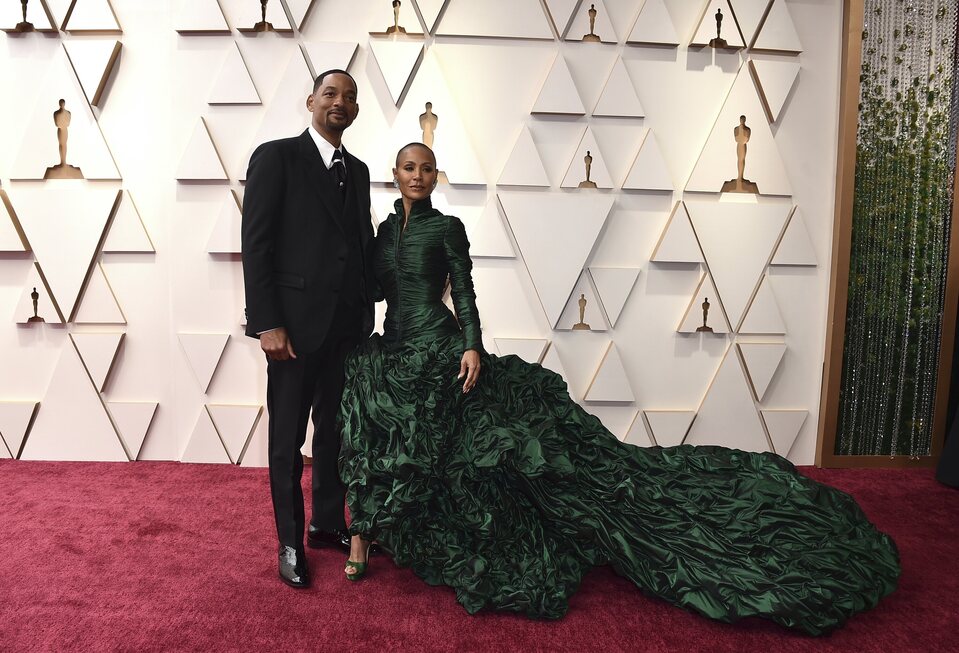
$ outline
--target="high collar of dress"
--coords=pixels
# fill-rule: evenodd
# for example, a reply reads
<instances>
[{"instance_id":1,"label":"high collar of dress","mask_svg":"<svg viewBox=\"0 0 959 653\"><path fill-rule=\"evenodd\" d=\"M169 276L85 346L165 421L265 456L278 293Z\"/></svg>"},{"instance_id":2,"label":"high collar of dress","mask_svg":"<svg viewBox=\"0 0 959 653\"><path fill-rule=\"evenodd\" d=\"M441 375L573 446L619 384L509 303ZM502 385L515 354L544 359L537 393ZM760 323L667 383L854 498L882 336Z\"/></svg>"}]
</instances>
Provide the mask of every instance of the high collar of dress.
<instances>
[{"instance_id":1,"label":"high collar of dress","mask_svg":"<svg viewBox=\"0 0 959 653\"><path fill-rule=\"evenodd\" d=\"M425 217L429 215L437 215L441 213L437 210L433 209L430 196L413 202L410 212L410 217L418 216ZM403 198L401 197L394 202L395 215L402 219L405 213L404 211Z\"/></svg>"}]
</instances>

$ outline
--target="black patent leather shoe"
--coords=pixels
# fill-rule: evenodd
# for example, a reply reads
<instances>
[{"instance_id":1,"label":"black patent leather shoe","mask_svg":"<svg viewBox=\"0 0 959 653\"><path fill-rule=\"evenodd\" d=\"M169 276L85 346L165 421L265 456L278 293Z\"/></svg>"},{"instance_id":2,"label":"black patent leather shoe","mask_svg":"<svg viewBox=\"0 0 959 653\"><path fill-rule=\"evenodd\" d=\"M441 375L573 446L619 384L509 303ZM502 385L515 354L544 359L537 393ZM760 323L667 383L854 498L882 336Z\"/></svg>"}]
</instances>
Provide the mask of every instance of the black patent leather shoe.
<instances>
[{"instance_id":1,"label":"black patent leather shoe","mask_svg":"<svg viewBox=\"0 0 959 653\"><path fill-rule=\"evenodd\" d=\"M286 546L280 546L279 551L279 575L282 581L288 585L295 588L306 588L310 586L310 577L307 565L305 554L292 547Z\"/></svg>"},{"instance_id":2,"label":"black patent leather shoe","mask_svg":"<svg viewBox=\"0 0 959 653\"><path fill-rule=\"evenodd\" d=\"M348 553L350 550L350 537L349 533L343 530L336 529L332 530L322 530L310 524L308 528L307 539L307 545L311 548L318 548L331 547L339 549Z\"/></svg>"}]
</instances>

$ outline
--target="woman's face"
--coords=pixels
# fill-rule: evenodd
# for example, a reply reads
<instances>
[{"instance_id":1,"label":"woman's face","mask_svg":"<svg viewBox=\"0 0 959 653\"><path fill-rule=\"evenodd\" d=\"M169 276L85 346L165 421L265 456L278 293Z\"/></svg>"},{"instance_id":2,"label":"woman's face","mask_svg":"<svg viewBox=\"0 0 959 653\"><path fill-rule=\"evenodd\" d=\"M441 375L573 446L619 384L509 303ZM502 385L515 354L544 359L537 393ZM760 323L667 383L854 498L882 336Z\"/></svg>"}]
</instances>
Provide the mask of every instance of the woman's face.
<instances>
[{"instance_id":1,"label":"woman's face","mask_svg":"<svg viewBox=\"0 0 959 653\"><path fill-rule=\"evenodd\" d=\"M404 149L397 156L397 167L393 169L394 175L398 183L401 194L406 198L415 201L423 199L430 196L436 184L437 176L436 164L431 151L423 147L412 146Z\"/></svg>"}]
</instances>

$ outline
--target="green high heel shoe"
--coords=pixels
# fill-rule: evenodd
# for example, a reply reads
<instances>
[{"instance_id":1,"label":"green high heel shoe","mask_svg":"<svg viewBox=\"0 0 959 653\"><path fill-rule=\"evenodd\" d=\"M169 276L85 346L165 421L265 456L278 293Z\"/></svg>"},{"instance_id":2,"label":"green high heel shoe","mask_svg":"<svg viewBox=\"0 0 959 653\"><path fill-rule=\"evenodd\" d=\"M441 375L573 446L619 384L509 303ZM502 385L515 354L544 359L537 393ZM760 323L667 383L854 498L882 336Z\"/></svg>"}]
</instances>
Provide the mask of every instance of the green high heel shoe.
<instances>
[{"instance_id":1,"label":"green high heel shoe","mask_svg":"<svg viewBox=\"0 0 959 653\"><path fill-rule=\"evenodd\" d=\"M361 538L367 545L366 551L367 557L367 561L363 562L347 560L346 566L354 570L353 574L344 572L348 580L353 581L357 581L363 578L365 575L369 566L370 540L367 540L361 536Z\"/></svg>"}]
</instances>

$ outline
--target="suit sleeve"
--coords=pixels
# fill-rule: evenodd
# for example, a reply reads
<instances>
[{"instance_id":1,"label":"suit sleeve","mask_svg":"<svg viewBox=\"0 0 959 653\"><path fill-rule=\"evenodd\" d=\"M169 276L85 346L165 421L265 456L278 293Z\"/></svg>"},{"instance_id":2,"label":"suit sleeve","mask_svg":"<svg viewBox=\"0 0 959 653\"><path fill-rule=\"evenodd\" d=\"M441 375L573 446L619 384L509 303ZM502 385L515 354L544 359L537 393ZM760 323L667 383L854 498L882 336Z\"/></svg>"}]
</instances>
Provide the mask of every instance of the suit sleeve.
<instances>
[{"instance_id":1,"label":"suit sleeve","mask_svg":"<svg viewBox=\"0 0 959 653\"><path fill-rule=\"evenodd\" d=\"M450 277L452 299L463 335L465 348L483 352L479 313L475 301L475 293L471 275L472 263L469 253L469 244L463 223L457 218L449 216L444 245Z\"/></svg>"},{"instance_id":2,"label":"suit sleeve","mask_svg":"<svg viewBox=\"0 0 959 653\"><path fill-rule=\"evenodd\" d=\"M243 205L241 232L241 245L247 317L247 335L253 336L285 325L277 302L273 276L274 246L279 221L278 217L283 208L283 163L275 146L265 144L258 147L251 156Z\"/></svg>"}]
</instances>

